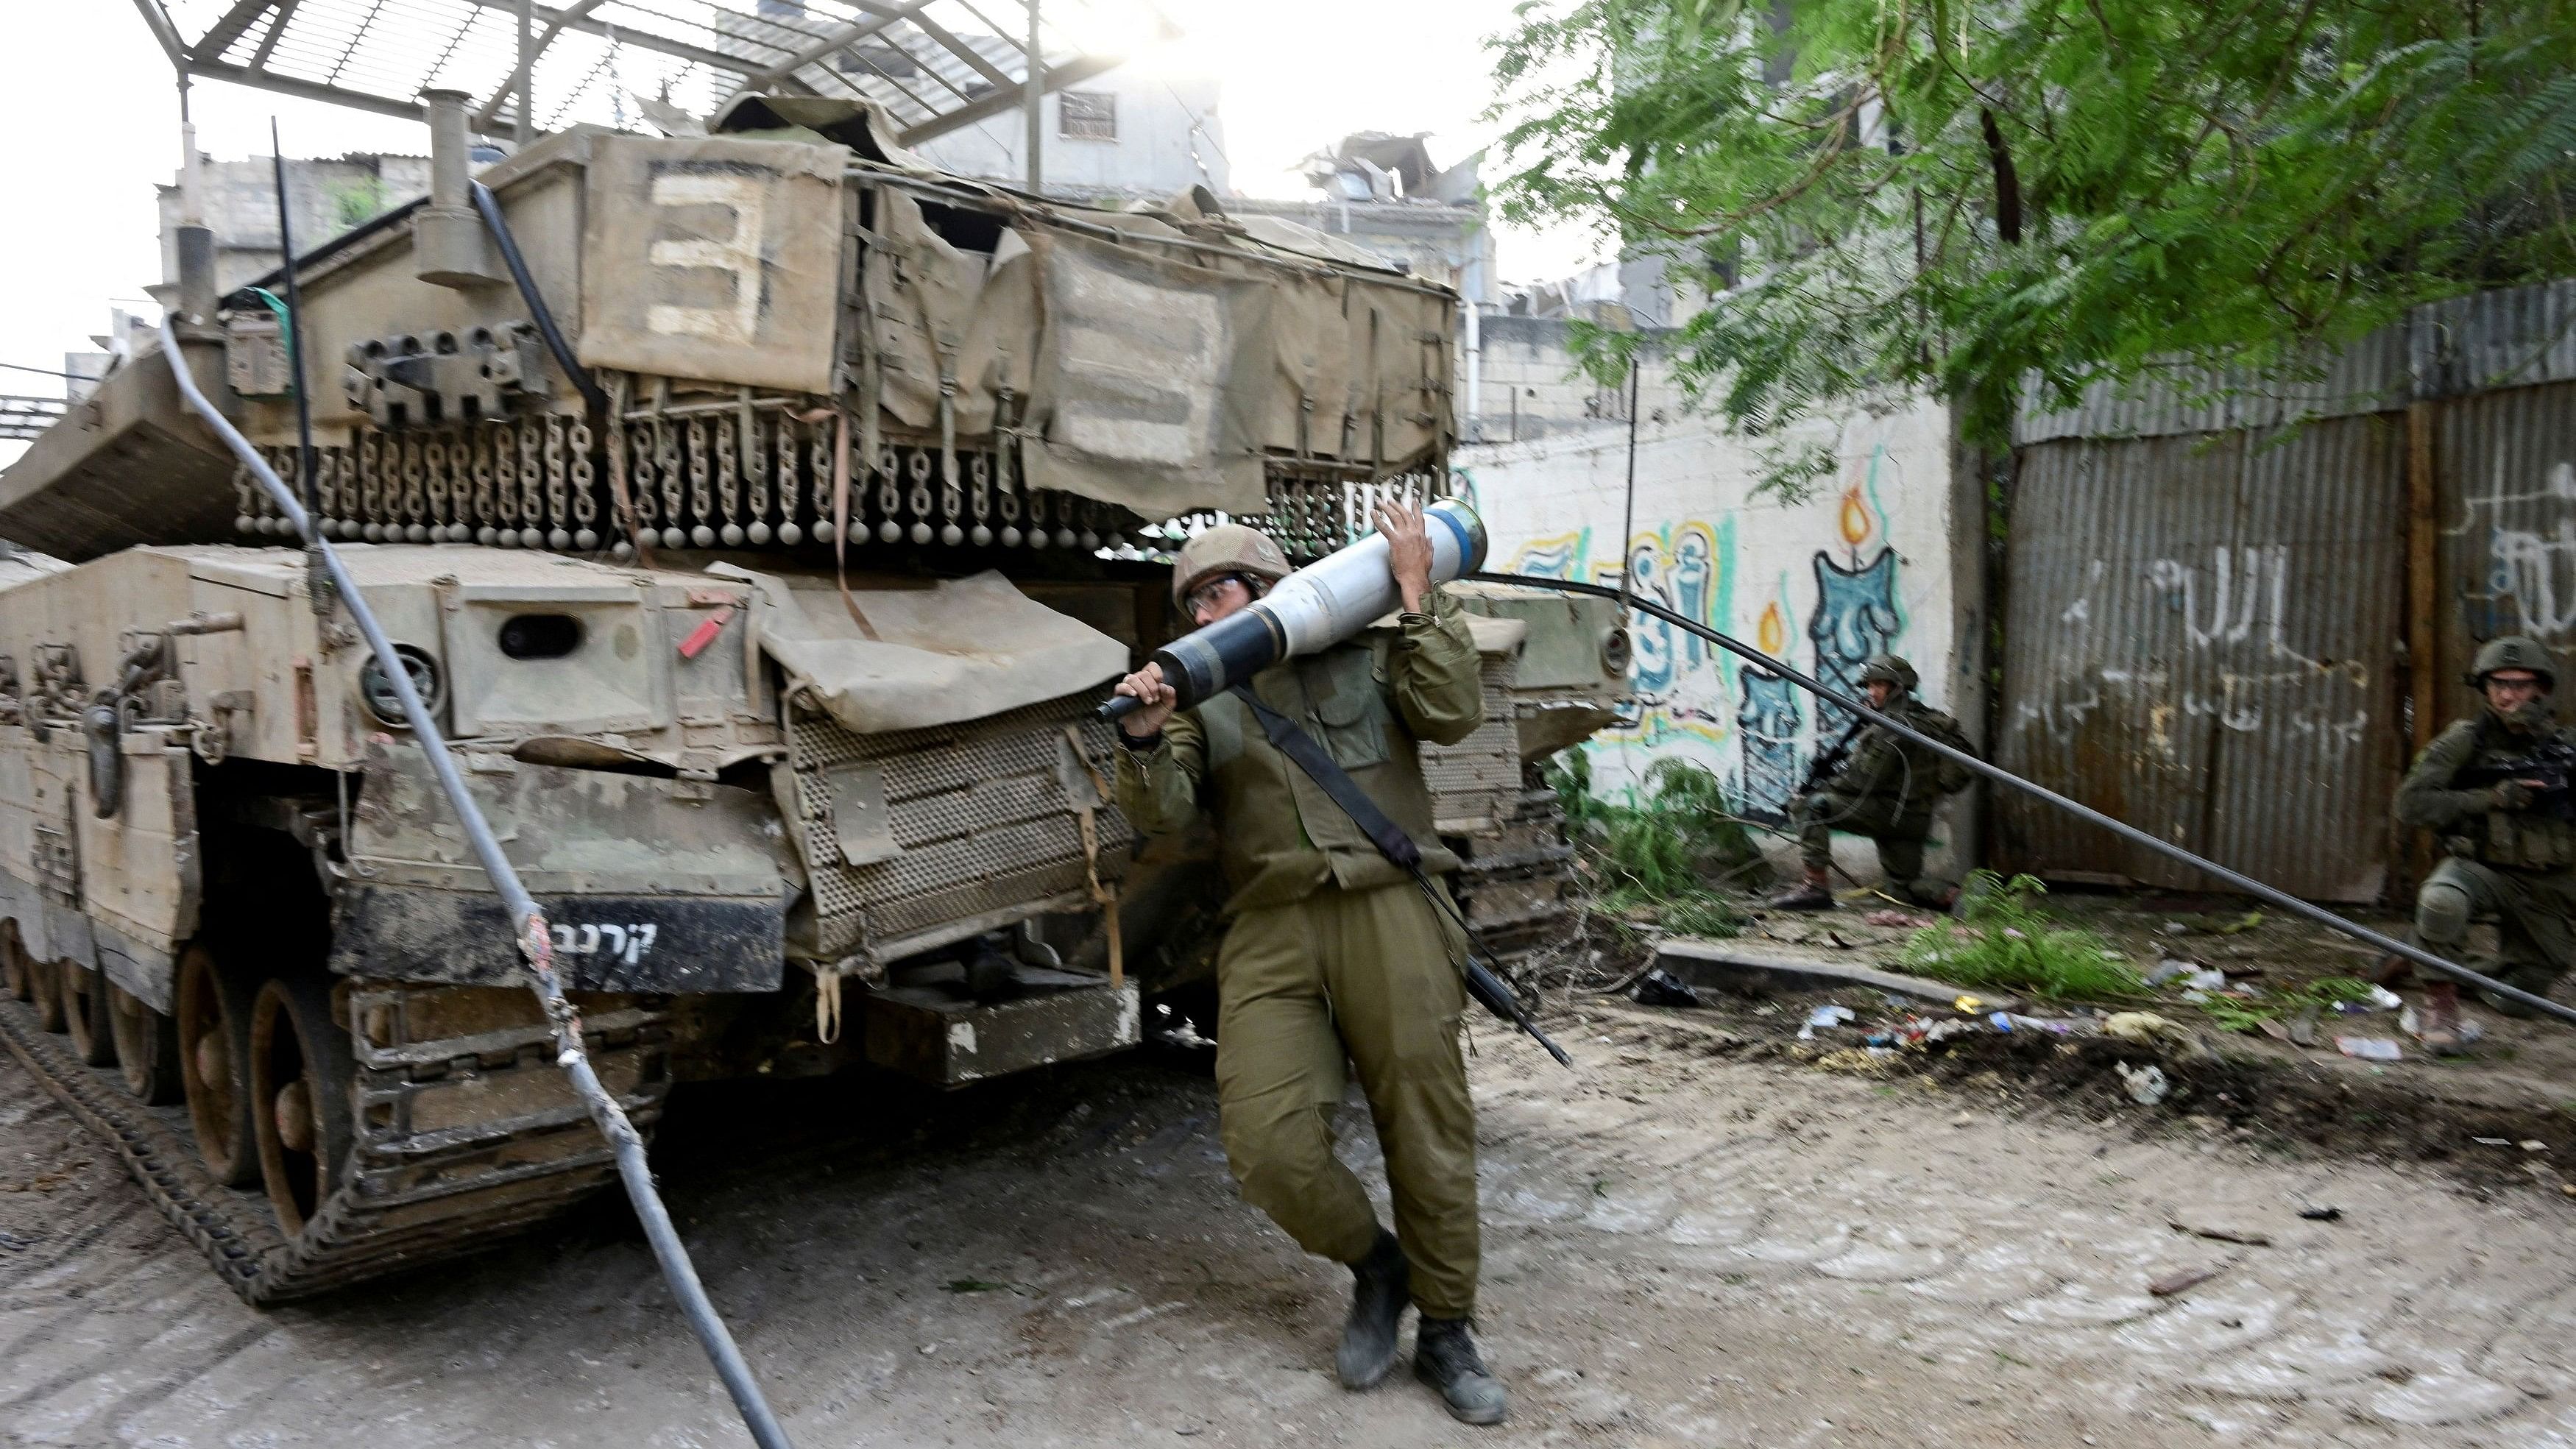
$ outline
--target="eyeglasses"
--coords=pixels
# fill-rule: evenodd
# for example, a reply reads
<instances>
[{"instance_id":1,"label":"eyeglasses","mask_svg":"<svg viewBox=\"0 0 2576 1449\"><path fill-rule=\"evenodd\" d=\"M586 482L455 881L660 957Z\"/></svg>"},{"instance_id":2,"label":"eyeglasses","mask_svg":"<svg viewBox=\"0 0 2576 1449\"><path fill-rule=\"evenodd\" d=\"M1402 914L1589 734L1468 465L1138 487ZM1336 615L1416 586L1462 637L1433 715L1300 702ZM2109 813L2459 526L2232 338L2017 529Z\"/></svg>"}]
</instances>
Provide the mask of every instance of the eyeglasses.
<instances>
[{"instance_id":1,"label":"eyeglasses","mask_svg":"<svg viewBox=\"0 0 2576 1449\"><path fill-rule=\"evenodd\" d=\"M1214 608L1226 598L1229 587L1242 586L1249 592L1249 584L1241 575L1228 573L1211 579L1188 592L1184 597L1185 610L1194 615Z\"/></svg>"}]
</instances>

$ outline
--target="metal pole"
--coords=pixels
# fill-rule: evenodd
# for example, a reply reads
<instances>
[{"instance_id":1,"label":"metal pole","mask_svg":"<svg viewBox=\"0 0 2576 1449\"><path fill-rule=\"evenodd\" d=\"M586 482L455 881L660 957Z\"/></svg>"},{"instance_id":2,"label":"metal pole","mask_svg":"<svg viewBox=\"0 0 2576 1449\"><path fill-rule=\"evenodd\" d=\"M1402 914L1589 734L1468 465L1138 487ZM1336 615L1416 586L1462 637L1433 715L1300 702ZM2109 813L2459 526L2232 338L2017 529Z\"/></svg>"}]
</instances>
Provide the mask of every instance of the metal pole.
<instances>
[{"instance_id":1,"label":"metal pole","mask_svg":"<svg viewBox=\"0 0 2576 1449\"><path fill-rule=\"evenodd\" d=\"M1033 195L1042 192L1042 163L1041 158L1043 131L1044 62L1040 29L1040 0L1027 0L1026 70L1023 101L1025 114L1026 148L1025 189Z\"/></svg>"},{"instance_id":2,"label":"metal pole","mask_svg":"<svg viewBox=\"0 0 2576 1449\"><path fill-rule=\"evenodd\" d=\"M523 149L534 137L534 111L532 91L533 47L533 0L519 0L517 12L517 45L518 57L514 89L517 99L516 142Z\"/></svg>"},{"instance_id":3,"label":"metal pole","mask_svg":"<svg viewBox=\"0 0 2576 1449\"><path fill-rule=\"evenodd\" d=\"M312 517L239 431L203 396L183 358L172 322L166 314L161 325L162 346L184 399L249 470L322 564L393 691L442 792L456 811L466 840L496 889L515 928L530 981L555 1034L558 1066L563 1068L614 1152L620 1176L667 1282L760 1449L792 1449L726 1327L718 1316L652 1183L642 1138L598 1076L588 1057L578 1011L566 998L552 961L552 931L543 913L530 896L461 778L454 758L403 662L333 546L320 537Z\"/></svg>"},{"instance_id":4,"label":"metal pole","mask_svg":"<svg viewBox=\"0 0 2576 1449\"><path fill-rule=\"evenodd\" d=\"M2514 1001L2561 1020L2576 1024L2576 1009L2503 983L2349 920L2198 855L1919 732L1732 637L1653 602L1630 599L1624 604L1709 641L1866 719L1996 782L2034 797L2149 850L2210 875L2231 888L2434 971ZM1478 573L1466 576L1476 581L1518 585L1618 599L1622 592L1604 586L1535 575L1504 573Z\"/></svg>"},{"instance_id":5,"label":"metal pole","mask_svg":"<svg viewBox=\"0 0 2576 1449\"><path fill-rule=\"evenodd\" d=\"M1620 540L1621 550L1619 602L1624 613L1632 597L1632 547L1636 476L1638 389L1640 367L1632 354L1628 392L1628 427L1625 502Z\"/></svg>"},{"instance_id":6,"label":"metal pole","mask_svg":"<svg viewBox=\"0 0 2576 1449\"><path fill-rule=\"evenodd\" d=\"M181 210L180 225L185 226L204 226L205 220L202 177L191 110L191 80L183 70L177 79L183 153L180 175Z\"/></svg>"},{"instance_id":7,"label":"metal pole","mask_svg":"<svg viewBox=\"0 0 2576 1449\"><path fill-rule=\"evenodd\" d=\"M306 512L318 512L305 341L301 325L300 290L289 208L286 176L276 117L272 116L272 155L282 266L285 275L288 322L286 344L298 430L298 494Z\"/></svg>"}]
</instances>

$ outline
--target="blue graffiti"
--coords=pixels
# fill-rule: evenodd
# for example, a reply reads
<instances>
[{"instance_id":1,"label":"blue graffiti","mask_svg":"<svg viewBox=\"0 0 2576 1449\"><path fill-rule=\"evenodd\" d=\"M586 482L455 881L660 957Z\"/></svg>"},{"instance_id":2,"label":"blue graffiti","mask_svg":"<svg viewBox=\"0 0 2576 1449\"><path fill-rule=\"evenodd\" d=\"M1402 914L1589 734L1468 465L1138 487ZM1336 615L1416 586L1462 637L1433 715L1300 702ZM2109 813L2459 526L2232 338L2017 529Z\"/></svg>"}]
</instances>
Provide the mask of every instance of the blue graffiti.
<instances>
[{"instance_id":1,"label":"blue graffiti","mask_svg":"<svg viewBox=\"0 0 2576 1449\"><path fill-rule=\"evenodd\" d=\"M1897 556L1892 547L1885 547L1867 565L1848 571L1821 552L1814 557L1819 602L1807 629L1815 648L1814 669L1821 680L1848 694L1859 694L1858 672L1870 656L1887 651L1904 624L1896 602ZM1816 723L1820 741L1839 736L1854 716L1829 701L1818 701Z\"/></svg>"},{"instance_id":2,"label":"blue graffiti","mask_svg":"<svg viewBox=\"0 0 2576 1449\"><path fill-rule=\"evenodd\" d=\"M1636 689L1650 693L1671 687L1679 671L1671 625L1660 620L1640 619L1631 623L1634 650L1631 678ZM1628 561L1633 591L1670 608L1675 606L1661 550L1653 539L1644 539L1631 545Z\"/></svg>"},{"instance_id":3,"label":"blue graffiti","mask_svg":"<svg viewBox=\"0 0 2576 1449\"><path fill-rule=\"evenodd\" d=\"M1791 795L1798 781L1800 720L1796 692L1788 680L1747 665L1738 670L1741 699L1736 721L1740 733L1742 768L1739 805L1752 818L1773 824L1785 820Z\"/></svg>"},{"instance_id":4,"label":"blue graffiti","mask_svg":"<svg viewBox=\"0 0 2576 1449\"><path fill-rule=\"evenodd\" d=\"M1673 607L1686 618L1703 623L1711 622L1712 587L1716 573L1707 538L1696 530L1685 530L1676 543L1673 570ZM1696 669L1708 662L1711 647L1696 635L1685 635L1681 644L1688 669Z\"/></svg>"}]
</instances>

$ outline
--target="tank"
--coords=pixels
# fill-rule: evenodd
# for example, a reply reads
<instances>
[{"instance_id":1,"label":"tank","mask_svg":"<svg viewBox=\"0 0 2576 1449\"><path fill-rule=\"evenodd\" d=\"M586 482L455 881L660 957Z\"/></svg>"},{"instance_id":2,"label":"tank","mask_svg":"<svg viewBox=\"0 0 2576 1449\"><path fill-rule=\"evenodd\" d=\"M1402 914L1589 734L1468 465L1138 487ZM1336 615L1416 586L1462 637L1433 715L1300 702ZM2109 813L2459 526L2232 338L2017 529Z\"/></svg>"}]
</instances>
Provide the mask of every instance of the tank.
<instances>
[{"instance_id":1,"label":"tank","mask_svg":"<svg viewBox=\"0 0 2576 1449\"><path fill-rule=\"evenodd\" d=\"M1217 516L1262 523L1302 562L1348 543L1376 498L1445 496L1456 299L1334 239L1187 194L1150 210L1088 210L937 172L896 147L866 107L751 96L685 139L573 128L469 177L453 108L433 127L434 193L296 258L316 515L444 728L468 786L547 916L600 1073L640 1128L690 1082L876 1069L951 1087L1138 1045L1155 1011L1211 969L1207 840L1138 841L1105 796L1114 740L1091 712L1111 680L1173 635L1166 548ZM182 407L160 354L121 367L0 479L0 535L37 552L0 561L0 1032L248 1301L287 1301L476 1249L561 1211L614 1175L609 1151L557 1070L503 914L349 614L247 475ZM1487 724L1427 760L1441 829L1471 862L1461 892L1497 950L1540 947L1566 923L1566 842L1531 766L1606 722L1626 665L1611 606L1464 585L1486 670ZM286 478L299 477L293 353L272 309L250 291L191 309L178 359Z\"/></svg>"}]
</instances>

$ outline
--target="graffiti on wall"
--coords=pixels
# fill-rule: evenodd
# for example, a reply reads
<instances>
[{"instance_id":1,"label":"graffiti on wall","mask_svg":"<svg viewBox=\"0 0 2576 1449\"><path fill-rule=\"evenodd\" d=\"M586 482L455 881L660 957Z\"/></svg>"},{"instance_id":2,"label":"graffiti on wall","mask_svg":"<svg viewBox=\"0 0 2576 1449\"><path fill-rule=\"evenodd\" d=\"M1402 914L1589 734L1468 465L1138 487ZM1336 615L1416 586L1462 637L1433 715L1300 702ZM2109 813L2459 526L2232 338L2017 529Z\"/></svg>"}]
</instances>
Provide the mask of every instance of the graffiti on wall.
<instances>
[{"instance_id":1,"label":"graffiti on wall","mask_svg":"<svg viewBox=\"0 0 2576 1449\"><path fill-rule=\"evenodd\" d=\"M1665 523L1636 532L1619 555L1590 529L1527 540L1509 558L1510 571L1614 583L1624 562L1637 592L1680 614L1734 635L1841 688L1857 693L1857 673L1868 656L1897 649L1907 628L1899 590L1902 559L1887 538L1881 474L1895 467L1882 446L1861 463L1825 512L1828 536L1813 544L1804 590L1784 571L1770 588L1740 583L1756 563L1755 550L1738 540L1743 511ZM1702 763L1728 782L1740 808L1759 819L1781 820L1815 743L1843 729L1850 716L1830 704L1811 705L1791 682L1749 663L1735 666L1715 646L1659 619L1631 619L1634 649L1630 681L1641 705L1634 727L1595 739L1594 750L1642 746ZM1803 638L1805 658L1790 652Z\"/></svg>"},{"instance_id":2,"label":"graffiti on wall","mask_svg":"<svg viewBox=\"0 0 2576 1449\"><path fill-rule=\"evenodd\" d=\"M2576 462L2561 460L2548 467L2536 487L2508 494L2502 473L2491 479L2485 494L2466 498L2466 516L2452 527L2452 533L2482 530L2487 544L2483 594L2472 587L2462 602L2468 611L2468 632L2480 639L2511 633L2528 634L2555 645L2576 627L2576 522L2566 515L2576 507Z\"/></svg>"}]
</instances>

